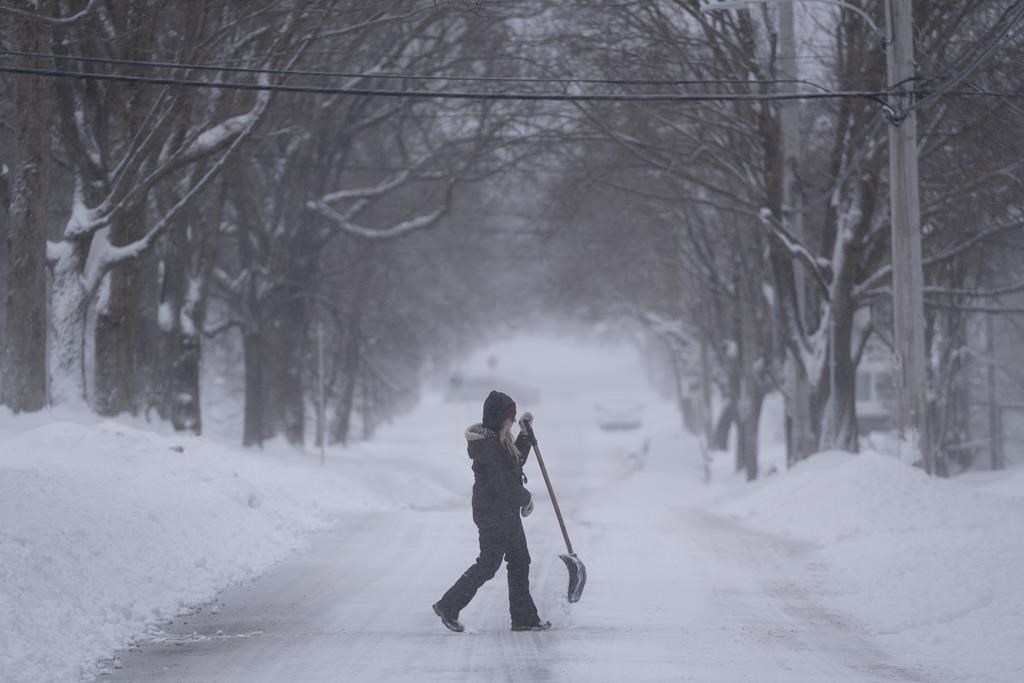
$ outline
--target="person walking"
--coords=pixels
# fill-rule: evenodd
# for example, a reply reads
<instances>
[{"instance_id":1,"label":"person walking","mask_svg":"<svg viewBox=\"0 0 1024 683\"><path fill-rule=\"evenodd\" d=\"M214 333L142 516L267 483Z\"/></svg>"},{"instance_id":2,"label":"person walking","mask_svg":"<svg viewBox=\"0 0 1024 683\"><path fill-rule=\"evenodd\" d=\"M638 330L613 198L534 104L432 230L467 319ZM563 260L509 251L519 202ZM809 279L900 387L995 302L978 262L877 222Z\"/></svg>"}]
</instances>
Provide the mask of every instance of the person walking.
<instances>
[{"instance_id":1,"label":"person walking","mask_svg":"<svg viewBox=\"0 0 1024 683\"><path fill-rule=\"evenodd\" d=\"M531 560L522 521L533 511L532 496L526 487L523 467L529 455L531 445L526 429L534 417L528 412L523 414L519 422L520 434L514 441L510 433L517 411L515 403L507 394L492 390L484 402L482 422L472 425L466 430L467 448L474 474L472 498L472 514L479 533L479 556L432 608L445 627L458 633L465 630L458 617L484 583L494 577L504 559L507 566L507 573L511 627L512 631L544 631L551 628L551 623L540 619L529 589L529 568Z\"/></svg>"}]
</instances>

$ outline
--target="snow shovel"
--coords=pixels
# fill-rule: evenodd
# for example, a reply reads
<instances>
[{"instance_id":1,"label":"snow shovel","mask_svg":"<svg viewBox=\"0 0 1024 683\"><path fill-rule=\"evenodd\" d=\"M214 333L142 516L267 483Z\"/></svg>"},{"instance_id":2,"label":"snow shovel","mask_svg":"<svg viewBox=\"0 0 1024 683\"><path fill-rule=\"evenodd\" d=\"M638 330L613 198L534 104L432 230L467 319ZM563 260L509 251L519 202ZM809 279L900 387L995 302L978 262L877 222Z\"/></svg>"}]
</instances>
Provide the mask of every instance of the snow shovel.
<instances>
[{"instance_id":1,"label":"snow shovel","mask_svg":"<svg viewBox=\"0 0 1024 683\"><path fill-rule=\"evenodd\" d=\"M559 555L560 559L566 564L569 575L567 598L569 603L575 603L579 601L586 582L586 569L583 563L573 551L553 488L534 434L531 425L528 421L524 425L529 439L535 451L537 460L541 470L567 549L568 554Z\"/></svg>"}]
</instances>

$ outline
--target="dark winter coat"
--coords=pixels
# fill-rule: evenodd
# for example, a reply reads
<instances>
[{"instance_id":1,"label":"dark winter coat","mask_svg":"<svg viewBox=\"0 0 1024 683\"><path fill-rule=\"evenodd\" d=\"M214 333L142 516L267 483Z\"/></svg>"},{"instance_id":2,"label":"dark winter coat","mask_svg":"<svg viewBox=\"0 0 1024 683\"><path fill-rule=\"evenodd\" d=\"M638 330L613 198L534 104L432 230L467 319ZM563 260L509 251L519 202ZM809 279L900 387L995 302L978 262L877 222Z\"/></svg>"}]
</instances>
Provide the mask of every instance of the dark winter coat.
<instances>
[{"instance_id":1,"label":"dark winter coat","mask_svg":"<svg viewBox=\"0 0 1024 683\"><path fill-rule=\"evenodd\" d=\"M492 392L485 403L483 422L471 426L466 430L467 448L475 478L473 489L472 504L474 519L518 518L520 508L531 501L530 493L524 486L523 467L530 452L530 441L525 433L521 433L515 442L520 454L519 463L515 461L500 440L498 433L502 416L514 408L515 404L509 397L499 392Z\"/></svg>"}]
</instances>

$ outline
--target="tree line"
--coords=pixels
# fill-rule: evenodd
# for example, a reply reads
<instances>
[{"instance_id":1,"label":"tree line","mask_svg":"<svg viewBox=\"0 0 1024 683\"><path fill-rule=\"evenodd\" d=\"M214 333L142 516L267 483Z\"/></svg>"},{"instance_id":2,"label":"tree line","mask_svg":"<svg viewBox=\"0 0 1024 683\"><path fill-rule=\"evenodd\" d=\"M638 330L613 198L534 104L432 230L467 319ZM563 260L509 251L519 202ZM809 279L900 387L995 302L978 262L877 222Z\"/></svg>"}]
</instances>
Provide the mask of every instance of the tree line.
<instances>
[{"instance_id":1,"label":"tree line","mask_svg":"<svg viewBox=\"0 0 1024 683\"><path fill-rule=\"evenodd\" d=\"M316 344L327 348L325 374L330 439L347 441L355 412L367 429L414 397L417 373L425 358L444 355L453 336L467 333L473 317L454 313L467 298L450 272L434 278L435 290L421 286L430 268L442 272L459 250L464 274L472 271L486 249L460 246L487 226L451 227L452 210L478 189L523 154L514 132L524 108L485 101L454 102L336 95L313 98L268 87L324 83L323 71L346 88L392 86L389 72L484 76L495 66L479 56L509 38L504 24L478 20L461 7L429 6L413 1L384 3L299 0L283 2L3 2L5 64L59 74L4 74L3 98L6 232L3 402L17 413L53 404L84 404L101 415L156 413L179 429L200 432L203 349L227 345L226 364L243 369L243 444L253 445L280 434L296 444L305 440L316 381ZM441 241L417 236L446 226Z\"/></svg>"},{"instance_id":2,"label":"tree line","mask_svg":"<svg viewBox=\"0 0 1024 683\"><path fill-rule=\"evenodd\" d=\"M786 160L778 100L726 100L690 106L644 102L620 106L580 105L576 138L567 149L577 173L564 175L559 194L579 233L564 242L569 253L587 249L591 257L563 281L562 297L585 303L589 315L600 317L614 309L663 341L669 368L687 368L688 381L706 385L695 394L722 396L722 408L705 429L711 446L725 449L730 428L735 430L736 465L753 479L758 473L757 435L763 400L776 391L785 397L790 462L822 450L858 451L857 371L869 342L892 348L887 131L889 113L878 96L811 99L799 105L799 154ZM1021 87L1013 66L1021 57L1021 3L980 1L956 4L914 1L914 32L919 74L920 157L930 424L938 471L945 474L990 448L990 414L1010 387L1005 381L995 400L987 398L981 373L998 360L985 352L984 319L991 315L1003 321L995 329L1017 324L1022 277L1021 109L1014 96ZM792 78L782 58L778 9L765 5L727 12L708 12L703 1L639 1L611 7L599 2L576 2L550 37L586 61L591 76L633 75L637 79L699 83L703 93L770 93ZM800 13L799 88L819 92L885 92L885 53L877 32L858 12L825 7ZM801 448L791 427L801 407L809 418L810 444ZM938 97L953 79L965 93L999 92L1009 97ZM884 27L884 2L853 3ZM785 164L793 164L795 201L785 204ZM789 232L785 213L799 212L803 235ZM791 378L797 372L808 388L801 406Z\"/></svg>"},{"instance_id":3,"label":"tree line","mask_svg":"<svg viewBox=\"0 0 1024 683\"><path fill-rule=\"evenodd\" d=\"M698 0L538 3L294 0L185 3L3 0L5 65L57 74L3 73L0 135L6 227L3 403L16 411L80 401L102 415L153 410L180 429L202 431L201 389L205 348L238 372L245 445L280 435L301 444L320 400L316 385L323 374L331 440L349 440L354 418L369 428L413 399L425 364L460 353L469 341L510 322L499 303L511 287L543 304L510 314L534 323L538 307L561 320L620 320L654 339L675 382L722 398L719 412L700 420L712 446L723 447L733 430L737 467L758 476L757 433L765 396L778 391L811 432L803 442L791 433L791 460L824 449L858 450L857 369L869 344L892 345L886 126L885 55L874 28L858 12L828 6L800 10L797 79L780 48L779 8L766 4L712 13ZM917 57L930 420L941 473L981 453L988 400L978 373L996 360L977 342L987 315L1015 325L1022 285L1021 140L1019 1L989 0L955 3L913 1ZM784 90L868 95L808 99L797 106L799 154L787 159L778 94ZM288 91L326 84L349 90L464 90L483 98L382 97ZM637 96L630 102L502 100L502 94L589 93ZM884 26L884 1L864 0L852 4ZM702 96L699 102L644 100L651 92ZM323 373L316 362L318 342L329 351ZM786 229L796 212L802 234Z\"/></svg>"}]
</instances>

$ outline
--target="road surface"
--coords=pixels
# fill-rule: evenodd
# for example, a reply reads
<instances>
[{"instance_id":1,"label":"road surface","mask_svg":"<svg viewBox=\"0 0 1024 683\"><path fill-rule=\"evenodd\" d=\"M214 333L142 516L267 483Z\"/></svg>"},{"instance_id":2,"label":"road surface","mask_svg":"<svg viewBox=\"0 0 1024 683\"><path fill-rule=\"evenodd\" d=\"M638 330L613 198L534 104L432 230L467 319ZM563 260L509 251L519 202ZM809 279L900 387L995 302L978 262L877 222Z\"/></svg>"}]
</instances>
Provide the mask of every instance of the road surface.
<instances>
[{"instance_id":1,"label":"road surface","mask_svg":"<svg viewBox=\"0 0 1024 683\"><path fill-rule=\"evenodd\" d=\"M476 556L475 533L466 504L471 475L465 460L464 495L439 505L352 515L314 539L309 551L280 564L273 572L248 585L231 588L193 615L178 618L159 636L119 654L120 667L100 679L119 682L260 683L342 681L772 681L799 683L935 680L897 661L852 621L823 607L823 598L836 589L826 567L814 564L807 546L747 530L693 506L701 486L698 460L681 437L583 432L579 428L541 443L578 554L587 565L589 581L580 603L569 607L564 598L568 574L557 556L565 549L549 504L539 500L537 512L526 522L533 560L531 579L541 616L555 624L547 633L510 633L503 570L462 614L466 634L445 631L429 607ZM527 466L535 494L544 490L535 462ZM451 476L439 476L435 486L451 486ZM430 478L430 468L424 464L415 476ZM399 467L384 458L378 467Z\"/></svg>"}]
</instances>

